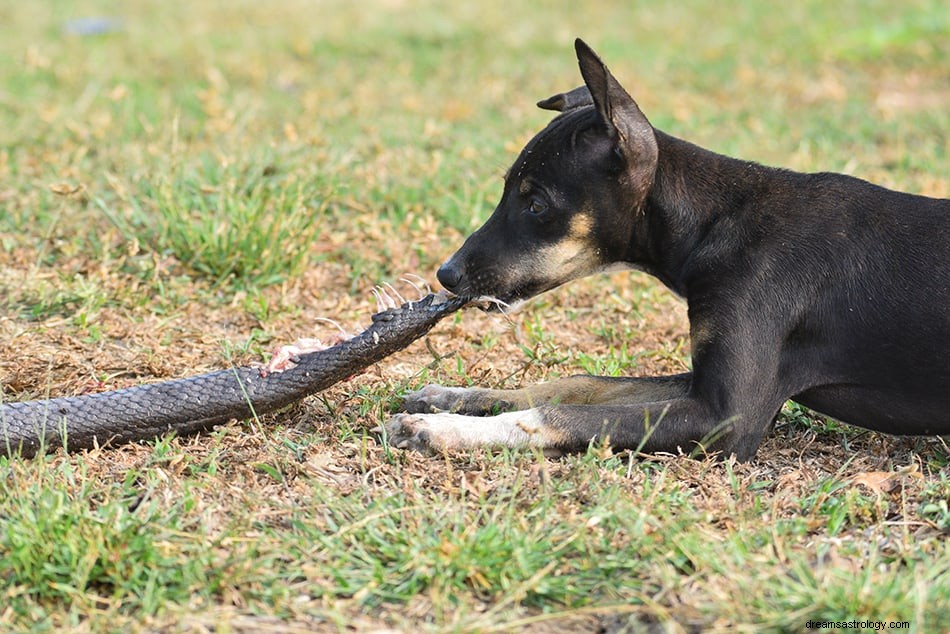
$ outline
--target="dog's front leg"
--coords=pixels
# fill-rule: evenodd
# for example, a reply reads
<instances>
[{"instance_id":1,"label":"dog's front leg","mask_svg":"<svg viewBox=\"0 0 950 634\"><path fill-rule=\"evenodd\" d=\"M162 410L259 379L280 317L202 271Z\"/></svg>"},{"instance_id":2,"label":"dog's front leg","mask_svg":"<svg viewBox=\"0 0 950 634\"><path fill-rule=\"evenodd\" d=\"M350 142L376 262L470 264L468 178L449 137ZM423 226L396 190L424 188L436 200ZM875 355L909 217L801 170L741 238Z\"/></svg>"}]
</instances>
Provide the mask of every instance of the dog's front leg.
<instances>
[{"instance_id":1,"label":"dog's front leg","mask_svg":"<svg viewBox=\"0 0 950 634\"><path fill-rule=\"evenodd\" d=\"M485 417L476 417L450 413L396 415L386 426L389 442L396 447L426 451L462 450L480 447L534 447L562 451L582 451L593 443L605 443L614 448L652 452L691 453L695 450L735 453L742 460L750 460L768 427L772 414L748 411L730 416L716 413L699 398L680 398L672 400L632 405L568 405L546 406Z\"/></svg>"},{"instance_id":2,"label":"dog's front leg","mask_svg":"<svg viewBox=\"0 0 950 634\"><path fill-rule=\"evenodd\" d=\"M507 412L492 416L470 416L447 412L424 414L397 414L384 426L390 444L401 449L410 449L426 453L492 447L557 449L559 438L551 435L553 430L544 424L544 416L538 408L518 411Z\"/></svg>"},{"instance_id":3,"label":"dog's front leg","mask_svg":"<svg viewBox=\"0 0 950 634\"><path fill-rule=\"evenodd\" d=\"M524 410L543 405L570 404L588 405L599 404L631 404L670 400L685 397L688 393L691 380L691 373L660 377L608 377L585 375L577 375L515 389L490 389L474 387L452 387L430 384L406 396L403 406L408 413L424 413L447 412L477 416L483 416L516 410Z\"/></svg>"}]
</instances>

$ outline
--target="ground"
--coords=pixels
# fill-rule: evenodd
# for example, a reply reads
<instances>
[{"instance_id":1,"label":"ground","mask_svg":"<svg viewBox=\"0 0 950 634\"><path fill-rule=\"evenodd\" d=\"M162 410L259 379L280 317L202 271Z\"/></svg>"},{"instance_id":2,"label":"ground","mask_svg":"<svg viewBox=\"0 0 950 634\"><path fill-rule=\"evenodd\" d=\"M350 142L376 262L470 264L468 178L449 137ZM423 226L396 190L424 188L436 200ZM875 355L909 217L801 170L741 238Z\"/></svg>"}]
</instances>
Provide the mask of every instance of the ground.
<instances>
[{"instance_id":1,"label":"ground","mask_svg":"<svg viewBox=\"0 0 950 634\"><path fill-rule=\"evenodd\" d=\"M148 3L127 6L83 0L62 11L33 2L0 9L0 22L16 25L0 42L0 381L5 401L101 391L263 360L279 344L336 333L321 317L356 332L376 309L370 288L412 272L433 280L436 267L488 215L501 189L501 176L523 143L549 119L533 102L579 84L570 41L579 34L599 50L657 127L725 153L800 170L836 170L923 195L950 197L947 70L950 23L939 3L793 3L778 14L767 1L725 11L715 1L656 7L562 4L543 11L491 2L474 7L399 3ZM545 295L508 318L467 309L443 321L428 336L359 375L272 416L231 423L209 434L30 460L0 458L0 629L47 631L586 631L803 630L809 620L882 620L920 632L939 630L950 602L950 450L943 439L897 438L855 429L789 404L752 463L590 451L553 460L534 452L481 452L427 457L390 448L369 432L398 408L401 395L428 382L506 387L582 372L642 375L683 371L689 364L685 306L643 273L622 273L579 281Z\"/></svg>"}]
</instances>

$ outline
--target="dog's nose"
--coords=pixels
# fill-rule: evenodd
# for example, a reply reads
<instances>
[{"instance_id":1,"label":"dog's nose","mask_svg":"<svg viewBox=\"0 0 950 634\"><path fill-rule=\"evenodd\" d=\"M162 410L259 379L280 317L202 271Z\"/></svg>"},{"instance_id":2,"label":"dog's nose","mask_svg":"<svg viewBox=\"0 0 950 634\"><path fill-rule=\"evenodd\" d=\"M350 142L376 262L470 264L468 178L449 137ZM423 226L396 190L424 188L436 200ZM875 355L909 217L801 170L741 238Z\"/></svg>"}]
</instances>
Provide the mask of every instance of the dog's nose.
<instances>
[{"instance_id":1,"label":"dog's nose","mask_svg":"<svg viewBox=\"0 0 950 634\"><path fill-rule=\"evenodd\" d=\"M444 288L450 291L454 291L460 283L462 277L461 268L455 265L451 259L440 266L437 272L437 278Z\"/></svg>"}]
</instances>

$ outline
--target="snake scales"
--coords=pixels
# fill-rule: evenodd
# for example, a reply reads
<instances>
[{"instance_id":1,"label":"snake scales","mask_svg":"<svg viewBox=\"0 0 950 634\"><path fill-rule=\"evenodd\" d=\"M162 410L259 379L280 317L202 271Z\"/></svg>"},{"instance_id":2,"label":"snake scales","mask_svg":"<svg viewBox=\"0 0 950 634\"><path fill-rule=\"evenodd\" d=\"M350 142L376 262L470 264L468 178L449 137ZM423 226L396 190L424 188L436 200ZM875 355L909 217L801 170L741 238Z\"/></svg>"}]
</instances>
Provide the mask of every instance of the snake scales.
<instances>
[{"instance_id":1,"label":"snake scales","mask_svg":"<svg viewBox=\"0 0 950 634\"><path fill-rule=\"evenodd\" d=\"M61 447L72 450L119 444L153 438L169 432L185 435L200 432L232 419L244 419L274 411L308 395L327 388L408 345L425 334L442 318L464 306L469 300L431 293L421 299L374 314L371 325L361 333L327 349L302 355L296 365L280 372L266 374L256 367L237 367L186 378L89 395L7 403L0 405L0 455L19 455L29 457Z\"/></svg>"}]
</instances>

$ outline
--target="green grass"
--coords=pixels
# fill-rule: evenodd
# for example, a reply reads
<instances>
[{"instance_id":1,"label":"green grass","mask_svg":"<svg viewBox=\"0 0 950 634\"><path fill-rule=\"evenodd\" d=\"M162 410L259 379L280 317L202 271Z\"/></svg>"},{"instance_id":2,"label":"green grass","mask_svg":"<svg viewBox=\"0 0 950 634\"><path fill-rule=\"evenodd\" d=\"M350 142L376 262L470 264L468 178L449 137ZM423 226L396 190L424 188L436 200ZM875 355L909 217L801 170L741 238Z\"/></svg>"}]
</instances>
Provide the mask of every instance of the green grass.
<instances>
[{"instance_id":1,"label":"green grass","mask_svg":"<svg viewBox=\"0 0 950 634\"><path fill-rule=\"evenodd\" d=\"M580 83L570 42L581 35L598 50L658 128L724 153L805 171L838 170L903 190L950 197L946 70L950 61L950 16L942 1L747 3L515 3L277 2L212 3L81 1L4 4L0 45L0 382L5 400L74 393L190 374L262 357L265 347L311 333L319 316L356 328L373 308L366 289L411 271L428 275L487 216L501 192L501 177L523 143L550 119L534 102ZM331 631L380 629L479 632L670 628L741 631L801 631L807 619L908 621L912 632L938 631L950 604L949 451L941 440L898 440L858 430L790 404L751 465L611 454L593 446L585 455L551 459L530 452L423 457L382 446L366 433L398 405L400 393L428 382L509 386L586 371L613 374L681 371L689 355L682 311L656 283L636 274L576 283L536 301L508 323L469 310L443 322L430 338L360 376L262 422L229 425L208 436L26 461L0 458L0 631ZM63 30L67 21L88 15L119 18L114 31L81 37Z\"/></svg>"},{"instance_id":2,"label":"green grass","mask_svg":"<svg viewBox=\"0 0 950 634\"><path fill-rule=\"evenodd\" d=\"M146 181L139 186L145 206L136 198L129 199L130 217L122 216L99 199L98 206L120 229L127 240L137 240L159 253L169 253L196 273L220 283L231 281L257 286L273 284L300 274L309 263L310 247L320 236L320 230L327 220L327 202L333 194L316 177L301 181L297 175L290 178L281 175L281 168L269 161L249 161L247 166L222 163L210 156L203 156L198 169L182 169L167 179L154 183Z\"/></svg>"},{"instance_id":3,"label":"green grass","mask_svg":"<svg viewBox=\"0 0 950 634\"><path fill-rule=\"evenodd\" d=\"M886 548L837 536L843 531L837 508L847 508L845 525L865 531L879 523L880 501L834 482L821 483L797 512L784 517L767 498L770 482L748 483L740 474L722 491L723 507L710 507L694 478L716 466L695 464L686 482L658 465L589 454L546 466L542 457L505 455L457 466L448 487L412 482L419 474L394 464L372 487L343 491L310 474L295 477L308 493L291 506L245 489L236 508L217 507L226 497L212 491L220 460L169 456L160 444L145 465L109 482L92 479L79 466L45 461L4 464L10 476L30 484L5 493L0 508L9 519L0 537L6 596L15 598L6 617L43 626L88 620L93 629L108 628L107 619L162 616L175 621L218 604L242 606L251 613L321 623L347 617L334 611L342 605L360 615L424 600L432 610L425 619L437 629L502 631L516 623L560 622L594 607L603 614L641 613L686 601L699 623L705 614L758 627L797 628L806 617L845 621L859 615L892 621L912 617L922 630L940 621L948 590L948 560L897 529ZM163 470L169 459L187 463L171 483ZM385 486L401 492L380 496L372 492ZM723 535L723 524L735 524L737 529ZM394 614L397 625L414 620Z\"/></svg>"}]
</instances>

